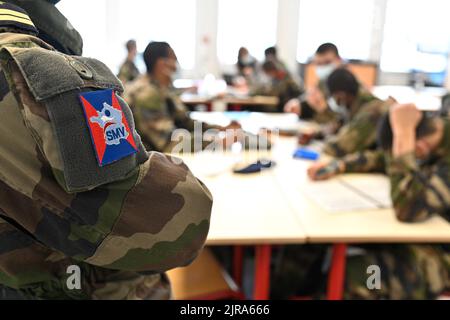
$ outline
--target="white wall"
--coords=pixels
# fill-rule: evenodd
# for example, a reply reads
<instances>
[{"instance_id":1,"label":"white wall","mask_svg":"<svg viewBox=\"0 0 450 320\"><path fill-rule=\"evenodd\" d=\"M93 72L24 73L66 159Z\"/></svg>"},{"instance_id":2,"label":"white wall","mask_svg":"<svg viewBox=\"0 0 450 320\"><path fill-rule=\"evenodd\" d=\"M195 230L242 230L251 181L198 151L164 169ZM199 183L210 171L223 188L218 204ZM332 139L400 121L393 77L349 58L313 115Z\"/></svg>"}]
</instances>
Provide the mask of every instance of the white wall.
<instances>
[{"instance_id":1,"label":"white wall","mask_svg":"<svg viewBox=\"0 0 450 320\"><path fill-rule=\"evenodd\" d=\"M181 71L181 77L200 78L209 73L219 76L224 71L229 72L234 70L234 65L220 65L217 56L218 6L218 0L195 0L197 5L196 11L195 42L195 64L193 69ZM120 27L116 22L124 19L119 19L121 12L118 0L78 0L87 3L95 2L99 10L104 7L105 15L99 24L96 20L95 30L87 25L86 18L77 13L65 13L79 25L90 28L88 33L97 32L86 41L86 47L90 46L86 52L100 52L95 56L104 61L116 72L124 57L123 41L116 38L120 32ZM298 64L296 60L299 18L299 10L302 0L278 0L277 16L276 43L280 57L294 74L298 74ZM376 0L371 34L370 61L380 63L386 10L388 0ZM383 84L408 84L408 74L380 73L379 82ZM140 2L145 0L134 0L134 6L138 7ZM173 21L174 27L178 27L177 21ZM65 5L71 11L67 1ZM72 9L80 7L75 4ZM100 35L106 32L106 36ZM143 44L139 44L142 50ZM257 15L257 10L253 13Z\"/></svg>"}]
</instances>

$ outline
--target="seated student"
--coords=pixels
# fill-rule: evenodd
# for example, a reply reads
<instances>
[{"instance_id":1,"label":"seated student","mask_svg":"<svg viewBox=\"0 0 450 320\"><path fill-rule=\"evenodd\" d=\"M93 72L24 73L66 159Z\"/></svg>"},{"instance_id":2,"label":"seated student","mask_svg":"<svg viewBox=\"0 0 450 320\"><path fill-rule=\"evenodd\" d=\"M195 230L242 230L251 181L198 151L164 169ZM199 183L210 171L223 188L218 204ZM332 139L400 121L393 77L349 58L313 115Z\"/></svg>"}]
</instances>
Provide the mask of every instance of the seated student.
<instances>
[{"instance_id":1,"label":"seated student","mask_svg":"<svg viewBox=\"0 0 450 320\"><path fill-rule=\"evenodd\" d=\"M396 216L400 221L409 222L423 221L435 213L450 221L450 120L436 117L425 117L411 104L393 106L389 113L385 113L379 121L378 132L378 141L385 154L386 171L391 179L391 195ZM376 244L370 245L352 246L349 250L346 266L346 280L344 298L349 299L434 299L450 288L450 256L448 246L436 244ZM299 292L299 287L294 291L295 285L305 285L309 276L305 271L305 265L301 264L296 275L290 274L290 281L283 281L284 278L278 279L278 283L289 283L289 292ZM370 264L381 267L381 276L379 289L374 290L367 287L367 268ZM283 263L279 269L291 271L294 261L304 262L305 258L298 260L304 255L305 249L297 246L297 252L292 248L289 256L285 256ZM320 248L316 248L315 257L320 253Z\"/></svg>"},{"instance_id":2,"label":"seated student","mask_svg":"<svg viewBox=\"0 0 450 320\"><path fill-rule=\"evenodd\" d=\"M278 112L282 112L284 104L293 97L297 96L303 92L303 90L285 69L280 65L274 61L268 60L263 63L262 68L263 71L267 76L270 80L270 84L260 85L256 86L250 90L250 95L256 95L275 96L279 98L279 103L276 109Z\"/></svg>"},{"instance_id":3,"label":"seated student","mask_svg":"<svg viewBox=\"0 0 450 320\"><path fill-rule=\"evenodd\" d=\"M138 68L136 66L134 61L137 55L137 45L135 40L129 40L126 44L127 53L127 57L125 61L119 69L118 78L124 83L132 82L134 80L138 77L140 73Z\"/></svg>"},{"instance_id":4,"label":"seated student","mask_svg":"<svg viewBox=\"0 0 450 320\"><path fill-rule=\"evenodd\" d=\"M317 87L307 89L306 95L299 97L295 97L287 102L284 107L284 111L298 114L302 119L309 120L313 120L319 123L326 123L336 118L336 113L332 110L328 104L328 100L330 96L326 88L326 81L328 77L335 69L340 67L343 65L343 61L339 54L338 48L333 43L324 43L317 48L313 59L313 63L316 67L316 71L319 81Z\"/></svg>"},{"instance_id":5,"label":"seated student","mask_svg":"<svg viewBox=\"0 0 450 320\"><path fill-rule=\"evenodd\" d=\"M272 61L279 65L280 67L286 71L288 70L284 62L281 61L278 56L277 52L277 48L274 46L267 48L264 53L265 57L265 61Z\"/></svg>"},{"instance_id":6,"label":"seated student","mask_svg":"<svg viewBox=\"0 0 450 320\"><path fill-rule=\"evenodd\" d=\"M327 88L333 100L341 111L345 125L339 129L336 135L327 139L324 148L324 152L329 155L339 157L343 156L347 154L375 147L376 139L376 123L394 102L394 100L390 98L385 101L380 100L364 89L358 82L354 75L346 69L341 68L334 71L327 79Z\"/></svg>"},{"instance_id":7,"label":"seated student","mask_svg":"<svg viewBox=\"0 0 450 320\"><path fill-rule=\"evenodd\" d=\"M386 153L386 170L391 180L391 196L396 216L401 222L414 222L423 221L436 213L449 221L450 213L450 120L437 117L426 117L412 104L395 105L389 113L383 116L378 129L378 139L380 146ZM364 258L365 263L375 264L383 267L382 292L378 293L368 290L364 278L350 277L347 285L356 293L369 296L377 295L382 298L401 298L408 299L413 298L428 299L435 298L450 286L450 252L447 245L384 245L374 247ZM348 263L355 273L362 275L364 263L350 259Z\"/></svg>"},{"instance_id":8,"label":"seated student","mask_svg":"<svg viewBox=\"0 0 450 320\"><path fill-rule=\"evenodd\" d=\"M250 54L247 48L241 47L238 52L238 55L236 64L238 71L238 75L242 77L246 80L248 86L252 84L256 82L258 70L258 63L256 59Z\"/></svg>"},{"instance_id":9,"label":"seated student","mask_svg":"<svg viewBox=\"0 0 450 320\"><path fill-rule=\"evenodd\" d=\"M143 142L147 149L162 152L170 152L179 142L179 140L172 140L172 135L175 129L181 128L193 133L195 128L195 122L189 117L186 107L181 101L172 85L172 76L176 71L177 58L172 48L165 42L151 42L147 47L144 53L144 59L147 69L147 73L141 76L133 83L128 87L125 93L125 99L132 109L135 118L137 130L141 137ZM201 134L208 129L215 129L222 130L240 128L239 124L233 122L227 127L212 126L207 124L201 124ZM209 145L212 141L207 141L200 137L201 148ZM224 137L222 142L225 144L233 142L235 138ZM196 146L193 138L192 139L191 148Z\"/></svg>"},{"instance_id":10,"label":"seated student","mask_svg":"<svg viewBox=\"0 0 450 320\"><path fill-rule=\"evenodd\" d=\"M399 220L408 222L421 221L434 214L438 214L450 221L450 120L446 118L434 117L426 117L412 104L396 105L380 124L379 135L379 143L386 152L387 171L391 181L391 193L394 207Z\"/></svg>"}]
</instances>

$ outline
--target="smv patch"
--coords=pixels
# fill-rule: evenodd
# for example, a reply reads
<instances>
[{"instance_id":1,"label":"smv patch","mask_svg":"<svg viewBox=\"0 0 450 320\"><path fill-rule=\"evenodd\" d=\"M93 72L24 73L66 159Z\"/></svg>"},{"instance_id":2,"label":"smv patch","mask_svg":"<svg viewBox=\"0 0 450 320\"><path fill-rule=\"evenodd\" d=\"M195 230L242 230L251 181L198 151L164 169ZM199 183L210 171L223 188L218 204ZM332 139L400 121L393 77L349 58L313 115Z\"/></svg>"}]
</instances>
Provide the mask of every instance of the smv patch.
<instances>
[{"instance_id":1,"label":"smv patch","mask_svg":"<svg viewBox=\"0 0 450 320\"><path fill-rule=\"evenodd\" d=\"M137 148L128 123L121 107L113 90L101 90L79 94L87 121L97 160L99 165L102 166L112 163L137 152Z\"/></svg>"}]
</instances>

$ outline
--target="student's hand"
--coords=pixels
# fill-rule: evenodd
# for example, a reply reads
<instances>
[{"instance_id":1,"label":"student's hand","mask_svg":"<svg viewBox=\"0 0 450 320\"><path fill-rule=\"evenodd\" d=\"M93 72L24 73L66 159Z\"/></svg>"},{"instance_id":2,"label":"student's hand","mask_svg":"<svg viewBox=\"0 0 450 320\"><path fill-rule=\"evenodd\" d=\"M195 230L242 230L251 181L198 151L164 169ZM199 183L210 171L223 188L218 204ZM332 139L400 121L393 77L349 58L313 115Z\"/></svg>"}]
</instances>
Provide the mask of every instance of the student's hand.
<instances>
[{"instance_id":1,"label":"student's hand","mask_svg":"<svg viewBox=\"0 0 450 320\"><path fill-rule=\"evenodd\" d=\"M287 113L294 113L300 116L301 114L301 107L299 99L295 98L290 100L285 104L284 108L284 112Z\"/></svg>"},{"instance_id":2,"label":"student's hand","mask_svg":"<svg viewBox=\"0 0 450 320\"><path fill-rule=\"evenodd\" d=\"M344 167L343 169L344 164L342 162L334 161L329 163L318 162L313 164L307 169L307 173L309 178L314 181L326 180L331 178L335 176L344 171Z\"/></svg>"},{"instance_id":3,"label":"student's hand","mask_svg":"<svg viewBox=\"0 0 450 320\"><path fill-rule=\"evenodd\" d=\"M417 126L423 115L421 111L418 110L414 104L397 104L390 109L390 122L393 134L393 147L392 152L394 157L399 157L410 152L414 152L416 143L416 136L415 131Z\"/></svg>"},{"instance_id":4,"label":"student's hand","mask_svg":"<svg viewBox=\"0 0 450 320\"><path fill-rule=\"evenodd\" d=\"M314 89L310 89L307 93L306 100L309 105L318 113L322 113L326 110L328 106L325 98L322 92L317 88L312 88Z\"/></svg>"},{"instance_id":5,"label":"student's hand","mask_svg":"<svg viewBox=\"0 0 450 320\"><path fill-rule=\"evenodd\" d=\"M422 117L422 112L418 110L414 104L398 104L393 106L390 110L390 121L392 129L394 135L399 134L406 134L414 133L417 126Z\"/></svg>"}]
</instances>

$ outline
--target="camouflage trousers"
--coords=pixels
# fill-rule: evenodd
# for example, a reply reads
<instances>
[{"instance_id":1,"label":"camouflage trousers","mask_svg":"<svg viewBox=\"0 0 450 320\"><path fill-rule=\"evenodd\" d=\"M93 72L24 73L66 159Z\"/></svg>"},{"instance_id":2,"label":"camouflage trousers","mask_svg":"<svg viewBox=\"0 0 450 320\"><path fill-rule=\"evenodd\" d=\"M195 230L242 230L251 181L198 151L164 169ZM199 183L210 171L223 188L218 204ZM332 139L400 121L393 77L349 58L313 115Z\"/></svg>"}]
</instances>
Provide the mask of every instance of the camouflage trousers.
<instances>
[{"instance_id":1,"label":"camouflage trousers","mask_svg":"<svg viewBox=\"0 0 450 320\"><path fill-rule=\"evenodd\" d=\"M0 285L0 300L33 300L35 299L31 296L26 295L25 293L19 290L17 290L4 286Z\"/></svg>"},{"instance_id":2,"label":"camouflage trousers","mask_svg":"<svg viewBox=\"0 0 450 320\"><path fill-rule=\"evenodd\" d=\"M344 298L349 299L433 299L450 288L450 250L443 245L389 244L377 245L349 246L347 256ZM284 248L274 263L274 270L272 274L272 298L279 299L285 299L293 296L306 295L315 298L324 298L325 294L327 277L330 264L330 251L328 245L316 245L312 246L288 246ZM371 274L370 265L379 271L379 277L371 279L380 282L374 286L369 285Z\"/></svg>"},{"instance_id":3,"label":"camouflage trousers","mask_svg":"<svg viewBox=\"0 0 450 320\"><path fill-rule=\"evenodd\" d=\"M82 276L79 288L70 289L67 285L65 277L49 277L48 281L31 284L17 288L11 288L4 285L0 284L0 300L166 300L171 298L171 289L169 280L165 274L154 273L150 274L112 270L97 267L82 263L80 263Z\"/></svg>"}]
</instances>

